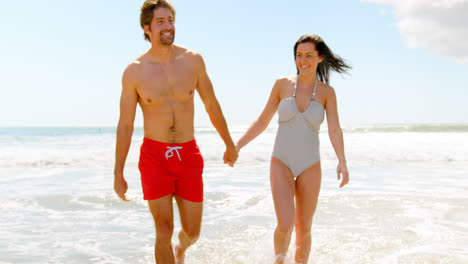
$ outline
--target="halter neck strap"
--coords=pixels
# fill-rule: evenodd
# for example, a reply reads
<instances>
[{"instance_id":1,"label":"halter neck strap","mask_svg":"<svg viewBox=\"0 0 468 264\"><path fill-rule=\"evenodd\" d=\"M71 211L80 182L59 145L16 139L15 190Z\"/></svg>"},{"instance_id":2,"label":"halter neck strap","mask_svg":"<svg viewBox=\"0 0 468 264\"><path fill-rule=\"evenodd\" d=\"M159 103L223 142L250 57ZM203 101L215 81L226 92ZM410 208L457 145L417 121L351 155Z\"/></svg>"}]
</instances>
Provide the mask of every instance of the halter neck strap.
<instances>
[{"instance_id":1,"label":"halter neck strap","mask_svg":"<svg viewBox=\"0 0 468 264\"><path fill-rule=\"evenodd\" d=\"M315 79L313 94L312 99L315 100L316 91L317 85L318 76L316 76L316 81ZM296 96L296 92L299 76L298 74L296 77L296 82L294 88L293 94L294 98Z\"/></svg>"}]
</instances>

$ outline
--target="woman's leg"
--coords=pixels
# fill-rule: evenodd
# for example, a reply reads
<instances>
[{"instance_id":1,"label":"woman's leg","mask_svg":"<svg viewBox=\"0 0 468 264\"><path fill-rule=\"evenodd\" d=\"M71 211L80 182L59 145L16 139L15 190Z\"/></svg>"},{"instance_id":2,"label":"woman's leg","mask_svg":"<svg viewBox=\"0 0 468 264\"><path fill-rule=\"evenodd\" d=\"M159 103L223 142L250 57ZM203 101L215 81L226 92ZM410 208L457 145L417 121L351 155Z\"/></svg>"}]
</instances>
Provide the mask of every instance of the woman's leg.
<instances>
[{"instance_id":1,"label":"woman's leg","mask_svg":"<svg viewBox=\"0 0 468 264\"><path fill-rule=\"evenodd\" d=\"M272 158L270 169L270 180L273 199L278 223L274 235L274 245L276 257L275 263L279 264L284 262L284 257L286 256L295 222L294 195L295 189L294 178L290 170L283 162L276 158Z\"/></svg>"},{"instance_id":2,"label":"woman's leg","mask_svg":"<svg viewBox=\"0 0 468 264\"><path fill-rule=\"evenodd\" d=\"M320 162L317 162L306 170L300 175L298 177L295 184L296 202L296 216L295 220L296 236L296 250L295 259L296 263L306 264L309 257L311 246L311 229L313 217L316 209L321 183L321 169Z\"/></svg>"}]
</instances>

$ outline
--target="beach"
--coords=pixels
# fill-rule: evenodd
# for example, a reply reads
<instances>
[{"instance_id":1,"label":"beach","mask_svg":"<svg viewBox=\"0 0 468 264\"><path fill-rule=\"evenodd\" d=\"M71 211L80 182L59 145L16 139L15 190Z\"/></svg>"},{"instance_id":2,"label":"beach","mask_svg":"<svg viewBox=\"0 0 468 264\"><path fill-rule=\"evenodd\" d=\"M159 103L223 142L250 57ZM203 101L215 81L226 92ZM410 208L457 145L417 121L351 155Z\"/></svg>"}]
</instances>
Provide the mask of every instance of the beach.
<instances>
[{"instance_id":1,"label":"beach","mask_svg":"<svg viewBox=\"0 0 468 264\"><path fill-rule=\"evenodd\" d=\"M309 263L389 263L447 263L457 264L468 263L468 125L413 124L409 125L355 125L343 126L347 160L350 173L350 184L339 190L336 175L337 160L324 125L320 134L322 177L322 187L312 229L312 247ZM142 197L140 177L137 165L143 132L141 128L135 130L125 169L125 176L128 182L130 202L122 202L113 191L113 172L115 148L115 128L0 128L0 236L0 264L13 263L154 263L153 251L155 236L153 220L146 202ZM273 233L276 222L269 181L269 164L276 131L275 127L270 128L241 151L238 161L233 169L221 162L225 144L212 127L197 127L195 136L205 161L204 177L205 195L202 228L199 241L187 251L186 263L273 263ZM246 126L230 128L234 140L238 139L245 130ZM174 210L174 244L180 227L178 212ZM294 241L293 236L288 256L288 263L293 263Z\"/></svg>"}]
</instances>

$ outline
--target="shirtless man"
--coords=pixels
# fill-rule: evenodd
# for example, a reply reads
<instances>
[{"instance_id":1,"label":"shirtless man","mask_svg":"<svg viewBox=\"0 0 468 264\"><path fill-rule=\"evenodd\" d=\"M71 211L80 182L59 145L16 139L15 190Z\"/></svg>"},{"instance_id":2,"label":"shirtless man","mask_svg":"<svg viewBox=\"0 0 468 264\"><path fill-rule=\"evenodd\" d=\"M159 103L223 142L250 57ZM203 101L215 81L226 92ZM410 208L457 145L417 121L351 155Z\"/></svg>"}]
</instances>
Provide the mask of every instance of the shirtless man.
<instances>
[{"instance_id":1,"label":"shirtless man","mask_svg":"<svg viewBox=\"0 0 468 264\"><path fill-rule=\"evenodd\" d=\"M114 190L123 201L129 201L126 195L128 187L123 174L124 165L130 146L137 103L139 103L144 117L144 138L141 150L139 163L144 199L148 201L150 210L154 218L156 231L155 256L156 262L164 264L183 263L185 250L196 241L199 235L202 215L203 187L202 175L203 167L203 159L194 138L194 94L196 90L204 104L211 121L226 145L223 161L232 167L238 155L228 130L227 125L215 95L202 58L198 53L173 44L175 33L175 10L168 0L146 0L142 6L140 20L146 39L151 42L152 48L129 65L123 73L120 107L120 117L117 132ZM173 232L173 217L172 196L176 200L180 214L182 228L178 236L180 240L173 253L171 240Z\"/></svg>"}]
</instances>

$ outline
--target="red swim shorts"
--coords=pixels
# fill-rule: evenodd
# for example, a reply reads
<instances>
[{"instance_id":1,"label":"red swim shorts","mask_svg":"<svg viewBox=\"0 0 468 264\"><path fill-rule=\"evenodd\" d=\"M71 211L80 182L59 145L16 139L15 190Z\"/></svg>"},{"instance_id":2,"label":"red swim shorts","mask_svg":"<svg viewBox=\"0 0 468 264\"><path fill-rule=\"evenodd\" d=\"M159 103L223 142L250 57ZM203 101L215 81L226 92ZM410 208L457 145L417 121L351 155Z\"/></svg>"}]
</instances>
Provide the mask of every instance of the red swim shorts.
<instances>
[{"instance_id":1,"label":"red swim shorts","mask_svg":"<svg viewBox=\"0 0 468 264\"><path fill-rule=\"evenodd\" d=\"M178 143L172 144L159 142L146 138L144 138L140 151L139 169L141 174L141 180L144 197L145 200L152 200L160 198L170 194L176 195L186 200L194 202L203 202L203 181L202 176L204 164L202 156L195 140L183 143Z\"/></svg>"}]
</instances>

